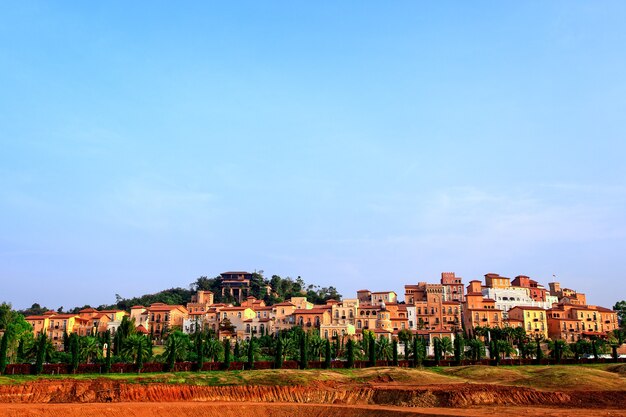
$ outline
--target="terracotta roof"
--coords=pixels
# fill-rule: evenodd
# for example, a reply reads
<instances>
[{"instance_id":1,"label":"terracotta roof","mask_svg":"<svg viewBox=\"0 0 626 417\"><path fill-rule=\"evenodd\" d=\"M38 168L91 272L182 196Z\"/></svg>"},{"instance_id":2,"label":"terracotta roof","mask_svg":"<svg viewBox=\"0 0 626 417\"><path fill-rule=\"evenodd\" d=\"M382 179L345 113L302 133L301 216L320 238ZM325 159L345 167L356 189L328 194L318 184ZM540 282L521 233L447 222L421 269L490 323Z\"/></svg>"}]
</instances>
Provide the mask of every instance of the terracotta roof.
<instances>
[{"instance_id":1,"label":"terracotta roof","mask_svg":"<svg viewBox=\"0 0 626 417\"><path fill-rule=\"evenodd\" d=\"M542 311L546 311L546 309L540 307L532 306L515 306L511 308L511 310L517 308L524 310L531 310Z\"/></svg>"},{"instance_id":2,"label":"terracotta roof","mask_svg":"<svg viewBox=\"0 0 626 417\"><path fill-rule=\"evenodd\" d=\"M50 317L48 316L41 315L39 316L31 316L25 317L25 320L40 320L47 319Z\"/></svg>"},{"instance_id":3,"label":"terracotta roof","mask_svg":"<svg viewBox=\"0 0 626 417\"><path fill-rule=\"evenodd\" d=\"M294 314L322 314L326 312L328 312L328 310L326 309L316 308L318 309L296 309L294 312Z\"/></svg>"},{"instance_id":4,"label":"terracotta roof","mask_svg":"<svg viewBox=\"0 0 626 417\"><path fill-rule=\"evenodd\" d=\"M131 309L145 309L145 307L141 305L135 305L137 306L132 306Z\"/></svg>"},{"instance_id":5,"label":"terracotta roof","mask_svg":"<svg viewBox=\"0 0 626 417\"><path fill-rule=\"evenodd\" d=\"M136 327L136 330L140 333L144 334L148 334L150 332L142 325L140 325Z\"/></svg>"},{"instance_id":6,"label":"terracotta roof","mask_svg":"<svg viewBox=\"0 0 626 417\"><path fill-rule=\"evenodd\" d=\"M74 318L78 318L78 316L74 314L57 314L53 316L50 318L55 319L59 319Z\"/></svg>"},{"instance_id":7,"label":"terracotta roof","mask_svg":"<svg viewBox=\"0 0 626 417\"><path fill-rule=\"evenodd\" d=\"M93 308L85 308L87 309L83 309L78 312L80 313L88 313L97 312L97 310Z\"/></svg>"},{"instance_id":8,"label":"terracotta roof","mask_svg":"<svg viewBox=\"0 0 626 417\"><path fill-rule=\"evenodd\" d=\"M285 301L277 304L272 305L274 306L291 306L296 307L294 306L296 305L289 302Z\"/></svg>"}]
</instances>

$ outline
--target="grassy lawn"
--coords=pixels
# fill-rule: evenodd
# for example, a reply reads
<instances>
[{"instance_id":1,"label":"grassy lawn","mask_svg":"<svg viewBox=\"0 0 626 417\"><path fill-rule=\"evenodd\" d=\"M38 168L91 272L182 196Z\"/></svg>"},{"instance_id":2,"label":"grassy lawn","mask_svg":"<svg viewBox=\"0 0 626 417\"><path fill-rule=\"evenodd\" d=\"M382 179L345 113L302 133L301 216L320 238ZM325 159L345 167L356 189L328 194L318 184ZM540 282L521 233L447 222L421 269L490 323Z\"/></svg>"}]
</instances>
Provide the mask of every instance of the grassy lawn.
<instances>
[{"instance_id":1,"label":"grassy lawn","mask_svg":"<svg viewBox=\"0 0 626 417\"><path fill-rule=\"evenodd\" d=\"M185 384L209 386L246 385L276 386L287 385L306 385L323 383L346 384L382 384L392 382L397 384L416 385L448 384L453 383L492 383L506 385L526 386L541 389L553 390L561 389L610 390L626 390L626 365L592 364L588 365L516 366L483 366L439 367L418 369L400 368L381 368L317 370L274 370L187 372L136 374L109 374L101 375L89 374L33 376L29 375L0 376L0 384L20 384L41 379L48 380L69 380L88 381L100 378L139 384L157 383L174 384Z\"/></svg>"}]
</instances>

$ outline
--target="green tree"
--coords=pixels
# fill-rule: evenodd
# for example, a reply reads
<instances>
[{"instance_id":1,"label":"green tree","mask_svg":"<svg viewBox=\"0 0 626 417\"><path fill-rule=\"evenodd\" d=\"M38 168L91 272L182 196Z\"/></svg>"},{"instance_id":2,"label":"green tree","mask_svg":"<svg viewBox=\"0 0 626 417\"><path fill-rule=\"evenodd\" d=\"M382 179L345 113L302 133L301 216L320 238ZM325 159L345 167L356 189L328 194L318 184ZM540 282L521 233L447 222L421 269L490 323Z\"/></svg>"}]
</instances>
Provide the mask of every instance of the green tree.
<instances>
[{"instance_id":1,"label":"green tree","mask_svg":"<svg viewBox=\"0 0 626 417\"><path fill-rule=\"evenodd\" d=\"M186 356L189 346L189 340L187 335L177 330L168 335L165 347L166 365L166 371L173 371L175 368L175 363L180 360L184 360Z\"/></svg>"},{"instance_id":2,"label":"green tree","mask_svg":"<svg viewBox=\"0 0 626 417\"><path fill-rule=\"evenodd\" d=\"M407 329L403 329L398 332L398 341L402 344L404 352L404 359L408 359L409 347L410 342L412 337L412 333L408 330Z\"/></svg>"},{"instance_id":3,"label":"green tree","mask_svg":"<svg viewBox=\"0 0 626 417\"><path fill-rule=\"evenodd\" d=\"M465 342L463 336L459 333L457 333L454 340L454 355L455 361L457 365L460 364L463 358L465 347Z\"/></svg>"},{"instance_id":4,"label":"green tree","mask_svg":"<svg viewBox=\"0 0 626 417\"><path fill-rule=\"evenodd\" d=\"M414 368L421 366L422 362L425 358L426 354L425 353L425 346L423 341L416 335L413 340L412 354L413 356L413 362L412 364Z\"/></svg>"},{"instance_id":5,"label":"green tree","mask_svg":"<svg viewBox=\"0 0 626 417\"><path fill-rule=\"evenodd\" d=\"M474 361L479 361L483 359L485 355L485 347L484 343L480 340L475 338L468 341L468 348L469 348L467 353L470 359Z\"/></svg>"},{"instance_id":6,"label":"green tree","mask_svg":"<svg viewBox=\"0 0 626 417\"><path fill-rule=\"evenodd\" d=\"M254 337L249 340L247 347L247 369L250 370L254 369L255 345L256 346Z\"/></svg>"},{"instance_id":7,"label":"green tree","mask_svg":"<svg viewBox=\"0 0 626 417\"><path fill-rule=\"evenodd\" d=\"M231 363L231 347L230 340L226 339L223 344L224 344L224 354L223 369L225 370L229 370Z\"/></svg>"},{"instance_id":8,"label":"green tree","mask_svg":"<svg viewBox=\"0 0 626 417\"><path fill-rule=\"evenodd\" d=\"M92 359L96 359L100 357L102 352L97 338L92 336L87 336L79 338L79 347L80 357L87 363L91 363Z\"/></svg>"},{"instance_id":9,"label":"green tree","mask_svg":"<svg viewBox=\"0 0 626 417\"><path fill-rule=\"evenodd\" d=\"M141 360L148 358L150 354L149 342L147 338L140 334L132 334L126 338L123 346L121 350L122 355L129 359L134 363L137 364L139 357L139 352L141 352Z\"/></svg>"},{"instance_id":10,"label":"green tree","mask_svg":"<svg viewBox=\"0 0 626 417\"><path fill-rule=\"evenodd\" d=\"M398 342L395 338L392 342L392 362L393 366L397 366L399 365L398 358Z\"/></svg>"},{"instance_id":11,"label":"green tree","mask_svg":"<svg viewBox=\"0 0 626 417\"><path fill-rule=\"evenodd\" d=\"M198 372L202 370L204 364L205 348L205 343L204 338L202 334L198 332L195 336L196 363L195 367Z\"/></svg>"},{"instance_id":12,"label":"green tree","mask_svg":"<svg viewBox=\"0 0 626 417\"><path fill-rule=\"evenodd\" d=\"M110 373L112 365L111 350L111 342L110 331L107 331L105 335L106 350L105 367L105 373Z\"/></svg>"},{"instance_id":13,"label":"green tree","mask_svg":"<svg viewBox=\"0 0 626 417\"><path fill-rule=\"evenodd\" d=\"M388 360L392 359L393 352L392 351L392 347L389 341L386 337L380 337L376 342L376 357L382 360Z\"/></svg>"},{"instance_id":14,"label":"green tree","mask_svg":"<svg viewBox=\"0 0 626 417\"><path fill-rule=\"evenodd\" d=\"M441 344L441 339L437 338L434 338L433 342L434 346L434 359L436 364L439 365L439 364L441 360L442 349Z\"/></svg>"},{"instance_id":15,"label":"green tree","mask_svg":"<svg viewBox=\"0 0 626 417\"><path fill-rule=\"evenodd\" d=\"M535 338L536 354L536 362L539 363L543 358L544 357L542 348L541 347L541 343L542 339L541 337L537 337Z\"/></svg>"},{"instance_id":16,"label":"green tree","mask_svg":"<svg viewBox=\"0 0 626 417\"><path fill-rule=\"evenodd\" d=\"M332 355L330 342L327 338L325 341L325 352L324 369L330 369L331 367L331 359L332 361L331 355Z\"/></svg>"},{"instance_id":17,"label":"green tree","mask_svg":"<svg viewBox=\"0 0 626 417\"><path fill-rule=\"evenodd\" d=\"M441 352L443 355L444 359L447 359L447 355L449 354L453 354L454 350L454 347L452 341L449 337L444 337L440 339L440 344Z\"/></svg>"},{"instance_id":18,"label":"green tree","mask_svg":"<svg viewBox=\"0 0 626 417\"><path fill-rule=\"evenodd\" d=\"M34 373L37 375L41 374L43 370L43 364L45 359L47 343L47 338L44 332L39 337L37 343L36 357Z\"/></svg>"},{"instance_id":19,"label":"green tree","mask_svg":"<svg viewBox=\"0 0 626 417\"><path fill-rule=\"evenodd\" d=\"M283 340L281 337L277 337L276 340L275 350L274 363L274 368L276 369L280 369L282 368L283 360Z\"/></svg>"},{"instance_id":20,"label":"green tree","mask_svg":"<svg viewBox=\"0 0 626 417\"><path fill-rule=\"evenodd\" d=\"M621 300L623 301L619 301L614 305L613 310L616 311L620 325L621 327L626 329L626 300Z\"/></svg>"},{"instance_id":21,"label":"green tree","mask_svg":"<svg viewBox=\"0 0 626 417\"><path fill-rule=\"evenodd\" d=\"M71 366L72 373L76 373L79 364L80 358L80 349L78 337L77 333L72 333L69 339L70 343Z\"/></svg>"},{"instance_id":22,"label":"green tree","mask_svg":"<svg viewBox=\"0 0 626 417\"><path fill-rule=\"evenodd\" d=\"M206 345L206 353L207 357L211 359L211 361L216 362L218 361L220 356L223 351L223 345L215 338L207 336Z\"/></svg>"},{"instance_id":23,"label":"green tree","mask_svg":"<svg viewBox=\"0 0 626 417\"><path fill-rule=\"evenodd\" d=\"M0 342L0 374L4 374L8 361L8 349L9 339L11 335L8 328L4 333Z\"/></svg>"},{"instance_id":24,"label":"green tree","mask_svg":"<svg viewBox=\"0 0 626 417\"><path fill-rule=\"evenodd\" d=\"M233 354L234 360L237 361L240 359L241 355L239 340L236 340L234 345Z\"/></svg>"},{"instance_id":25,"label":"green tree","mask_svg":"<svg viewBox=\"0 0 626 417\"><path fill-rule=\"evenodd\" d=\"M346 357L347 359L346 368L353 368L354 366L355 356L354 347L354 342L352 339L348 339L346 346Z\"/></svg>"},{"instance_id":26,"label":"green tree","mask_svg":"<svg viewBox=\"0 0 626 417\"><path fill-rule=\"evenodd\" d=\"M370 367L376 366L376 345L375 338L370 336L369 340L368 345L369 343L368 350L368 356L369 354L368 362L368 366L372 366Z\"/></svg>"},{"instance_id":27,"label":"green tree","mask_svg":"<svg viewBox=\"0 0 626 417\"><path fill-rule=\"evenodd\" d=\"M506 359L505 358L510 356L514 351L514 349L512 345L509 341L505 340L499 340L495 341L497 351L499 355L502 355L502 359Z\"/></svg>"},{"instance_id":28,"label":"green tree","mask_svg":"<svg viewBox=\"0 0 626 417\"><path fill-rule=\"evenodd\" d=\"M300 369L306 369L308 366L308 346L307 337L306 333L303 333L300 338L300 344L299 348L300 352L300 359L299 363Z\"/></svg>"}]
</instances>

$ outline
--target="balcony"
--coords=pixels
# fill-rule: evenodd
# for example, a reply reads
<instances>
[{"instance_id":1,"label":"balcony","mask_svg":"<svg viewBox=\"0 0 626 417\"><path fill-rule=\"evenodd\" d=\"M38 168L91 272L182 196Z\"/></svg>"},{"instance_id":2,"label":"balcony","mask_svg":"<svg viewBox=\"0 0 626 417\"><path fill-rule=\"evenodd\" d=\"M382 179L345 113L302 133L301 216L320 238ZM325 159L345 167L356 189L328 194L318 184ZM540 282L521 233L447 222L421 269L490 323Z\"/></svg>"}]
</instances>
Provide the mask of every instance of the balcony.
<instances>
[{"instance_id":1,"label":"balcony","mask_svg":"<svg viewBox=\"0 0 626 417\"><path fill-rule=\"evenodd\" d=\"M534 317L533 322L537 322L540 320L536 318L535 319Z\"/></svg>"},{"instance_id":2,"label":"balcony","mask_svg":"<svg viewBox=\"0 0 626 417\"><path fill-rule=\"evenodd\" d=\"M585 320L590 322L593 320L590 318L588 318Z\"/></svg>"},{"instance_id":3,"label":"balcony","mask_svg":"<svg viewBox=\"0 0 626 417\"><path fill-rule=\"evenodd\" d=\"M610 320L606 320L605 323L606 324L611 324L611 321Z\"/></svg>"},{"instance_id":4,"label":"balcony","mask_svg":"<svg viewBox=\"0 0 626 417\"><path fill-rule=\"evenodd\" d=\"M489 320L486 318L482 318L482 320L480 321L486 322Z\"/></svg>"}]
</instances>

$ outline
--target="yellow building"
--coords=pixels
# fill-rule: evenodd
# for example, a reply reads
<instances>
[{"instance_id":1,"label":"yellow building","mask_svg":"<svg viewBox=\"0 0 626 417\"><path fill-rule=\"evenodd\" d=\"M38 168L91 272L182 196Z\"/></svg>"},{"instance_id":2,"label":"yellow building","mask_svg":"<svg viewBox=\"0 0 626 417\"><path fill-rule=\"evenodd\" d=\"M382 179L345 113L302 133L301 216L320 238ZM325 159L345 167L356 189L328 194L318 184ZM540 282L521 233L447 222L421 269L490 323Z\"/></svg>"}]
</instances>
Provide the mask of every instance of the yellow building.
<instances>
[{"instance_id":1,"label":"yellow building","mask_svg":"<svg viewBox=\"0 0 626 417\"><path fill-rule=\"evenodd\" d=\"M48 329L50 324L49 320L52 315L32 315L34 316L29 316L24 319L32 326L34 336L36 337L42 334L47 334Z\"/></svg>"},{"instance_id":2,"label":"yellow building","mask_svg":"<svg viewBox=\"0 0 626 417\"><path fill-rule=\"evenodd\" d=\"M517 306L510 309L507 316L514 321L519 320L523 320L523 326L528 336L541 336L546 339L548 338L548 334L547 315L546 310L538 307L522 306Z\"/></svg>"}]
</instances>

